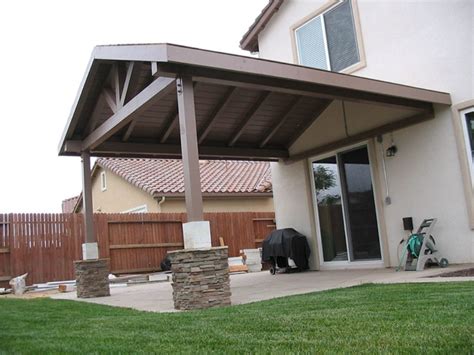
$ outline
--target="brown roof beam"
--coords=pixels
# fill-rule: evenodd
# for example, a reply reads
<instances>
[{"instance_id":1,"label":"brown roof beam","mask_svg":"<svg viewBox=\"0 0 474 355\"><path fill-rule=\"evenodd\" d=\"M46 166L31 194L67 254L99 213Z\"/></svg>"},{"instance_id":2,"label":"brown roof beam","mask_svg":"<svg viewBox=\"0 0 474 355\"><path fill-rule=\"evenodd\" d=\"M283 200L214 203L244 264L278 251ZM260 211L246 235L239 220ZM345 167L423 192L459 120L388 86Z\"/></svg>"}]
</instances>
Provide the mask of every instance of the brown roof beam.
<instances>
[{"instance_id":1,"label":"brown roof beam","mask_svg":"<svg viewBox=\"0 0 474 355\"><path fill-rule=\"evenodd\" d=\"M104 89L103 87L102 93L109 107L113 113L116 113L118 110L118 108L116 100L113 92L111 88L105 87Z\"/></svg>"},{"instance_id":2,"label":"brown roof beam","mask_svg":"<svg viewBox=\"0 0 474 355\"><path fill-rule=\"evenodd\" d=\"M236 87L230 87L226 92L215 107L213 111L207 120L202 127L201 131L198 135L198 143L201 144L209 133L213 125L222 114L236 93L237 89Z\"/></svg>"},{"instance_id":3,"label":"brown roof beam","mask_svg":"<svg viewBox=\"0 0 474 355\"><path fill-rule=\"evenodd\" d=\"M263 148L274 135L286 121L287 121L295 107L297 107L299 103L303 100L303 97L295 97L289 104L283 112L283 114L276 120L275 121L270 130L266 133L259 146L261 148Z\"/></svg>"},{"instance_id":4,"label":"brown roof beam","mask_svg":"<svg viewBox=\"0 0 474 355\"><path fill-rule=\"evenodd\" d=\"M173 130L177 127L179 119L177 101L174 108L168 116L163 126L164 127L164 131L162 135L158 141L162 144L166 143L166 142ZM193 82L193 89L196 90L198 82Z\"/></svg>"},{"instance_id":5,"label":"brown roof beam","mask_svg":"<svg viewBox=\"0 0 474 355\"><path fill-rule=\"evenodd\" d=\"M314 156L338 149L342 147L354 144L375 137L379 135L388 133L434 118L434 110L413 115L396 122L389 123L379 127L347 137L343 139L315 148L291 156L284 162L291 163Z\"/></svg>"},{"instance_id":6,"label":"brown roof beam","mask_svg":"<svg viewBox=\"0 0 474 355\"><path fill-rule=\"evenodd\" d=\"M246 113L243 119L233 134L228 144L229 147L233 147L251 120L253 118L270 94L270 92L266 91L261 93L259 97Z\"/></svg>"},{"instance_id":7,"label":"brown roof beam","mask_svg":"<svg viewBox=\"0 0 474 355\"><path fill-rule=\"evenodd\" d=\"M180 145L146 143L116 142L105 142L93 149L90 153L95 156L105 156L112 157L118 155L125 157L142 157L181 158L181 149ZM259 160L276 160L290 157L287 149L265 149L245 148L206 146L199 146L199 157L205 159L226 159ZM79 148L76 141L67 141L65 145L65 154L70 155L77 154Z\"/></svg>"},{"instance_id":8,"label":"brown roof beam","mask_svg":"<svg viewBox=\"0 0 474 355\"><path fill-rule=\"evenodd\" d=\"M98 121L103 105L105 105L105 101L106 101L104 93L101 93L98 97L97 101L94 107L93 111L87 124L84 130L86 136L87 135L88 135L96 128Z\"/></svg>"},{"instance_id":9,"label":"brown roof beam","mask_svg":"<svg viewBox=\"0 0 474 355\"><path fill-rule=\"evenodd\" d=\"M177 127L178 123L179 116L178 114L178 110L177 105L173 110L172 112L167 119L164 125L165 128L163 133L160 139L160 143L163 144L166 142L170 135L173 130Z\"/></svg>"},{"instance_id":10,"label":"brown roof beam","mask_svg":"<svg viewBox=\"0 0 474 355\"><path fill-rule=\"evenodd\" d=\"M128 90L130 89L131 79L134 71L135 63L133 62L129 62L127 67L127 71L125 77L124 82L120 96L120 107L121 107L125 104Z\"/></svg>"},{"instance_id":11,"label":"brown roof beam","mask_svg":"<svg viewBox=\"0 0 474 355\"><path fill-rule=\"evenodd\" d=\"M314 113L307 121L300 124L300 126L296 127L296 130L290 138L286 145L288 149L307 129L321 116L321 115L333 101L331 100L326 100L316 108L315 107Z\"/></svg>"},{"instance_id":12,"label":"brown roof beam","mask_svg":"<svg viewBox=\"0 0 474 355\"><path fill-rule=\"evenodd\" d=\"M159 98L164 96L171 92L175 89L175 78L170 78L160 77L154 81L100 126L84 139L82 146L82 150L88 150L104 142L114 134L136 118L139 114L146 110L150 106Z\"/></svg>"}]
</instances>

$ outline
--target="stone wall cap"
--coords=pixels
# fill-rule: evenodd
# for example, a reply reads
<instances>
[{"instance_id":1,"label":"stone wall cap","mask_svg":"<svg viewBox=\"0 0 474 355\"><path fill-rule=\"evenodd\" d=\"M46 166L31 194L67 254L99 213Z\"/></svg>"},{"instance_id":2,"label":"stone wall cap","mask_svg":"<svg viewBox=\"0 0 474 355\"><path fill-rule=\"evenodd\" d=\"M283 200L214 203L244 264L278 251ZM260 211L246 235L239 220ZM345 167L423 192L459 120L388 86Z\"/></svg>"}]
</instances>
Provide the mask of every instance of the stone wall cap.
<instances>
[{"instance_id":1,"label":"stone wall cap","mask_svg":"<svg viewBox=\"0 0 474 355\"><path fill-rule=\"evenodd\" d=\"M101 259L82 260L78 260L74 261L74 264L81 263L88 263L105 262L109 262L110 259L108 258L103 258Z\"/></svg>"},{"instance_id":2,"label":"stone wall cap","mask_svg":"<svg viewBox=\"0 0 474 355\"><path fill-rule=\"evenodd\" d=\"M194 248L184 249L172 251L168 251L168 254L182 253L191 252L204 252L208 251L221 250L228 249L228 246L218 246L220 247L202 248Z\"/></svg>"}]
</instances>

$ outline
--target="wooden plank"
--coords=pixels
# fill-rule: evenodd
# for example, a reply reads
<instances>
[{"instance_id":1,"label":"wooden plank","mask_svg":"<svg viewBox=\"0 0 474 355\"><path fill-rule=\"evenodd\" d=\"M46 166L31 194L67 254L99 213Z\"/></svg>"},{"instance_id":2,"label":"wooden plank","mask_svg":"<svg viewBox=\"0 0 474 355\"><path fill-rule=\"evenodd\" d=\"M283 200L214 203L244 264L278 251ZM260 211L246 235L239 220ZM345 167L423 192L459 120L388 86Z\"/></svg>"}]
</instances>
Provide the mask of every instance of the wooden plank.
<instances>
[{"instance_id":1,"label":"wooden plank","mask_svg":"<svg viewBox=\"0 0 474 355\"><path fill-rule=\"evenodd\" d=\"M9 253L8 254L10 253L10 249L8 248L0 248L0 254L5 254Z\"/></svg>"},{"instance_id":2,"label":"wooden plank","mask_svg":"<svg viewBox=\"0 0 474 355\"><path fill-rule=\"evenodd\" d=\"M248 272L248 266L246 265L230 265L229 268L229 272Z\"/></svg>"},{"instance_id":3,"label":"wooden plank","mask_svg":"<svg viewBox=\"0 0 474 355\"><path fill-rule=\"evenodd\" d=\"M273 221L276 219L273 217L269 217L271 218L253 218L252 221Z\"/></svg>"},{"instance_id":4,"label":"wooden plank","mask_svg":"<svg viewBox=\"0 0 474 355\"><path fill-rule=\"evenodd\" d=\"M231 139L228 144L229 147L233 147L251 120L258 111L260 107L264 104L265 100L269 97L271 92L267 91L263 91L258 98L251 107L245 114L238 127L233 134Z\"/></svg>"},{"instance_id":5,"label":"wooden plank","mask_svg":"<svg viewBox=\"0 0 474 355\"><path fill-rule=\"evenodd\" d=\"M184 247L184 243L158 243L154 244L132 244L114 245L110 245L109 248L112 249L128 249L149 248L154 248L175 247Z\"/></svg>"},{"instance_id":6,"label":"wooden plank","mask_svg":"<svg viewBox=\"0 0 474 355\"><path fill-rule=\"evenodd\" d=\"M0 276L0 282L9 281L14 277L11 276Z\"/></svg>"},{"instance_id":7,"label":"wooden plank","mask_svg":"<svg viewBox=\"0 0 474 355\"><path fill-rule=\"evenodd\" d=\"M223 113L226 108L229 104L232 99L235 95L237 91L237 87L230 87L226 92L222 98L221 98L211 114L202 127L201 126L200 132L198 135L198 143L201 144L207 136L211 129L213 125Z\"/></svg>"},{"instance_id":8,"label":"wooden plank","mask_svg":"<svg viewBox=\"0 0 474 355\"><path fill-rule=\"evenodd\" d=\"M125 219L121 220L110 220L106 222L109 224L117 224L128 223L132 224L134 223L138 224L143 223L182 223L182 220L162 220L146 219L140 220L128 219Z\"/></svg>"},{"instance_id":9,"label":"wooden plank","mask_svg":"<svg viewBox=\"0 0 474 355\"><path fill-rule=\"evenodd\" d=\"M135 273L139 273L152 272L161 271L161 268L159 267L147 267L149 268L145 268L125 269L111 269L111 273L116 274L122 274Z\"/></svg>"}]
</instances>

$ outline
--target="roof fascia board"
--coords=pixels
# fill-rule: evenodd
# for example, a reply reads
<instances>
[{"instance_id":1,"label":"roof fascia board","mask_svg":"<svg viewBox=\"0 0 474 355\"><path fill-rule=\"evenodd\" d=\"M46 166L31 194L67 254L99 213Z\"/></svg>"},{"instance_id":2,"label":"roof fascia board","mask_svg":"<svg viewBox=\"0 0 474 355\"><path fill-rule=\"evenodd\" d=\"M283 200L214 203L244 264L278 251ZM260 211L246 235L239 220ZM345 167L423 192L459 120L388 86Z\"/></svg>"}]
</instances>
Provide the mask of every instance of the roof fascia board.
<instances>
[{"instance_id":1,"label":"roof fascia board","mask_svg":"<svg viewBox=\"0 0 474 355\"><path fill-rule=\"evenodd\" d=\"M168 49L168 44L139 44L131 45L113 45L95 46L93 53L93 58L97 60L118 61L132 61L155 62L166 62L168 57L167 53Z\"/></svg>"},{"instance_id":2,"label":"roof fascia board","mask_svg":"<svg viewBox=\"0 0 474 355\"><path fill-rule=\"evenodd\" d=\"M434 103L451 105L450 94L441 92L404 85L350 75L285 63L217 52L174 45L168 45L168 62L215 69L233 72L241 72L254 75L283 79L295 80L303 82L335 87L410 99Z\"/></svg>"},{"instance_id":3,"label":"roof fascia board","mask_svg":"<svg viewBox=\"0 0 474 355\"><path fill-rule=\"evenodd\" d=\"M146 143L118 142L105 142L91 150L91 155L101 157L115 157L119 155L123 157L144 157L181 158L181 149L180 145L159 144ZM276 160L289 157L288 150L276 149L257 149L251 148L199 146L199 158L222 159L228 158L248 160L250 159L259 160ZM68 141L65 145L66 148L71 147L71 150L65 150L65 155L80 155L80 142L72 141Z\"/></svg>"},{"instance_id":4,"label":"roof fascia board","mask_svg":"<svg viewBox=\"0 0 474 355\"><path fill-rule=\"evenodd\" d=\"M213 198L217 199L240 198L268 198L273 197L273 192L238 192L216 193L208 193L202 193L203 198L211 199ZM168 199L184 199L184 193L163 193L157 192L152 195L154 199L155 198L159 198L164 197Z\"/></svg>"},{"instance_id":5,"label":"roof fascia board","mask_svg":"<svg viewBox=\"0 0 474 355\"><path fill-rule=\"evenodd\" d=\"M277 12L285 0L270 0L270 1L255 20L248 30L243 36L240 42L240 48L253 52L259 51L258 42L258 36L268 23L276 12Z\"/></svg>"},{"instance_id":6,"label":"roof fascia board","mask_svg":"<svg viewBox=\"0 0 474 355\"><path fill-rule=\"evenodd\" d=\"M88 87L92 85L95 74L98 68L98 63L94 62L94 57L92 55L87 66L85 73L81 82L79 88L72 106L68 120L64 129L59 143L58 149L59 155L65 151L63 149L65 141L70 138L75 129L77 122L79 118L79 112L84 104L85 102L85 93Z\"/></svg>"}]
</instances>

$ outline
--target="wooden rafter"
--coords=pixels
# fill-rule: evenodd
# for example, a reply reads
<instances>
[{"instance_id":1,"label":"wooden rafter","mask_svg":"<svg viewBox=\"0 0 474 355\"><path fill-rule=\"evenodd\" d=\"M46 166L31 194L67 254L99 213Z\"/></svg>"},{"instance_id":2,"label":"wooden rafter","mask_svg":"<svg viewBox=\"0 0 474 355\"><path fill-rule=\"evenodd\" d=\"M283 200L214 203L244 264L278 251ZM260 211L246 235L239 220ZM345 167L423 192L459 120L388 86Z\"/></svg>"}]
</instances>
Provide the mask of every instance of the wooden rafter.
<instances>
[{"instance_id":1,"label":"wooden rafter","mask_svg":"<svg viewBox=\"0 0 474 355\"><path fill-rule=\"evenodd\" d=\"M167 143L166 142L174 129L178 126L178 121L179 119L177 101L175 105L175 106L169 114L163 126L163 132L159 140L161 144ZM198 82L193 82L193 90L196 90Z\"/></svg>"},{"instance_id":2,"label":"wooden rafter","mask_svg":"<svg viewBox=\"0 0 474 355\"><path fill-rule=\"evenodd\" d=\"M333 101L331 100L323 100L323 102L316 107L312 112L312 114L309 118L309 119L304 122L303 122L297 127L295 132L293 134L289 139L286 146L288 148L307 130L321 115L326 109Z\"/></svg>"},{"instance_id":3,"label":"wooden rafter","mask_svg":"<svg viewBox=\"0 0 474 355\"><path fill-rule=\"evenodd\" d=\"M243 119L240 123L238 127L233 134L228 144L229 147L233 147L245 129L248 124L265 101L269 96L270 92L266 91L262 93L251 107L246 113Z\"/></svg>"},{"instance_id":4,"label":"wooden rafter","mask_svg":"<svg viewBox=\"0 0 474 355\"><path fill-rule=\"evenodd\" d=\"M178 112L177 103L176 105L165 121L163 133L158 141L162 144L166 142L170 135L173 130L174 130L178 123Z\"/></svg>"},{"instance_id":5,"label":"wooden rafter","mask_svg":"<svg viewBox=\"0 0 474 355\"><path fill-rule=\"evenodd\" d=\"M237 87L230 87L226 92L215 107L213 111L201 128L200 132L198 135L198 141L200 145L202 143L209 133L213 125L222 114L225 110L234 96L237 90Z\"/></svg>"},{"instance_id":6,"label":"wooden rafter","mask_svg":"<svg viewBox=\"0 0 474 355\"><path fill-rule=\"evenodd\" d=\"M259 147L262 148L264 147L281 127L287 121L294 109L294 108L298 106L300 102L305 98L302 97L295 97L284 110L282 115L276 120L269 131L265 133L265 135L260 144Z\"/></svg>"}]
</instances>

